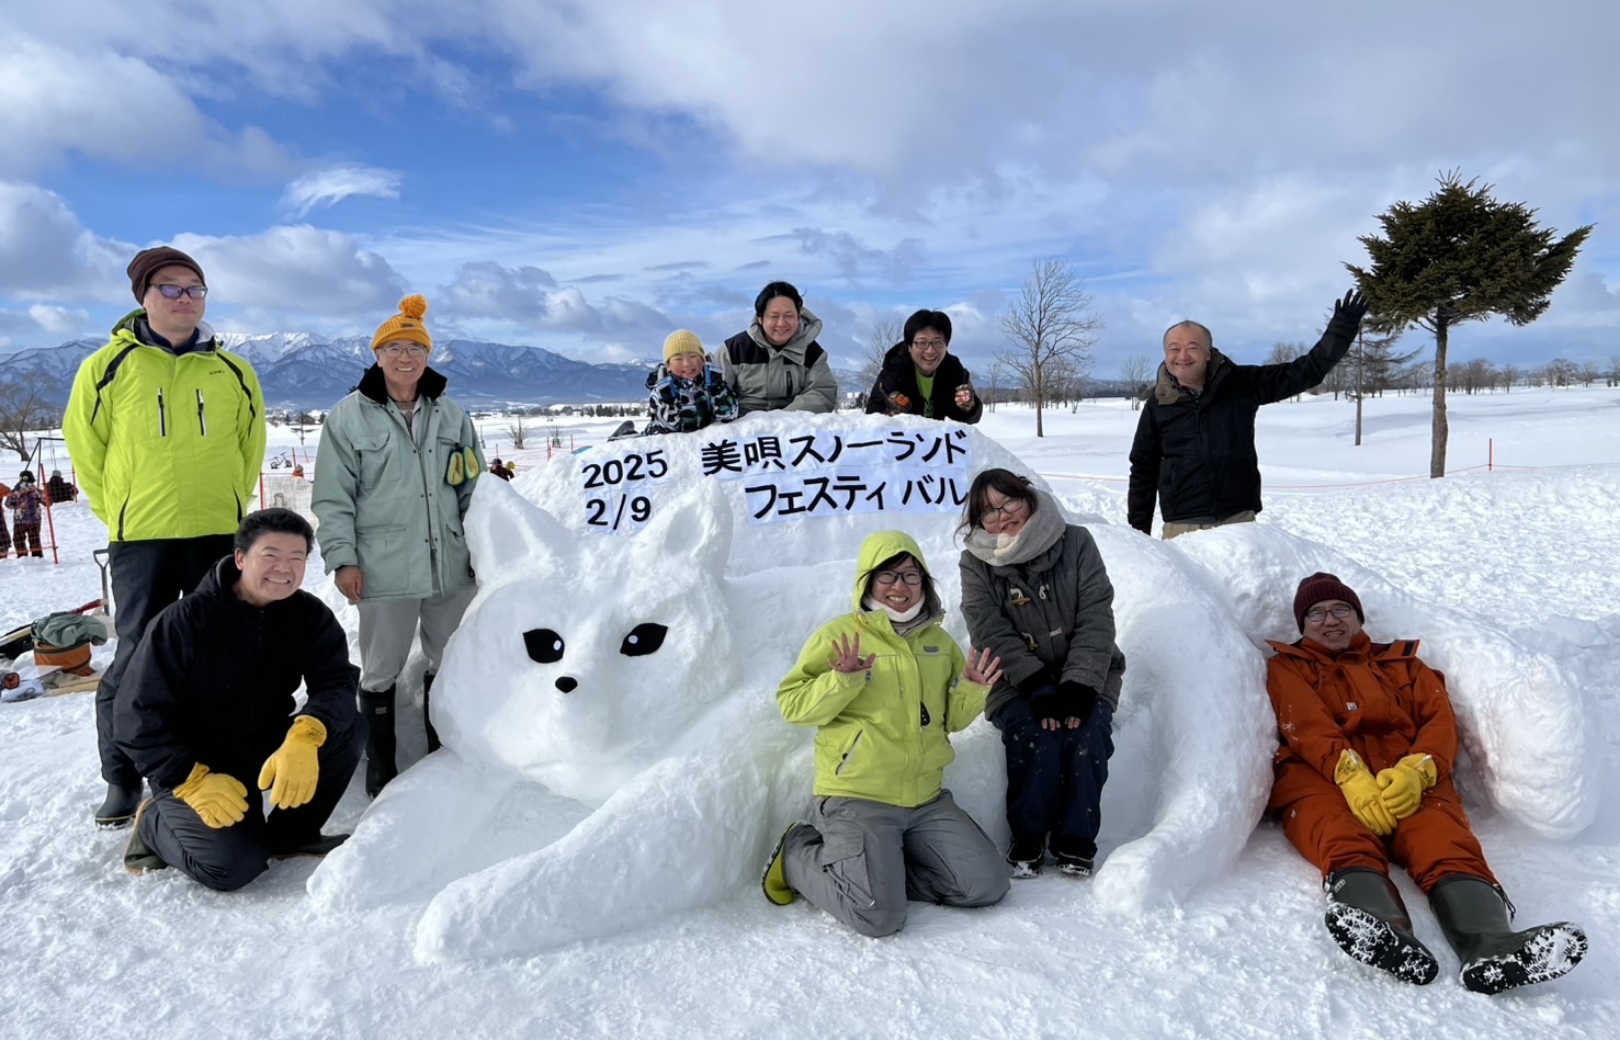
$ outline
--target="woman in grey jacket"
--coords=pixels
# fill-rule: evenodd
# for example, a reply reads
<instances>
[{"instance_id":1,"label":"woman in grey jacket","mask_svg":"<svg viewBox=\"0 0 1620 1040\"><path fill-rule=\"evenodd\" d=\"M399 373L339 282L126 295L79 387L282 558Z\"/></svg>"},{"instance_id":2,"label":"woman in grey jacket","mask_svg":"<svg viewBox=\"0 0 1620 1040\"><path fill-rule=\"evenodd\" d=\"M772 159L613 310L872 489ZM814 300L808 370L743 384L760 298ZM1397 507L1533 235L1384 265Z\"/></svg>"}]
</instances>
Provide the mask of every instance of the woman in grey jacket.
<instances>
[{"instance_id":1,"label":"woman in grey jacket","mask_svg":"<svg viewBox=\"0 0 1620 1040\"><path fill-rule=\"evenodd\" d=\"M373 338L376 363L364 373L357 390L336 405L325 422L316 464L312 505L319 521L318 538L326 570L335 575L336 588L359 609L360 700L368 725L366 789L374 797L396 773L393 711L396 681L407 660L418 626L426 665L423 707L429 752L439 746L428 712L428 694L443 650L477 589L462 523L483 463L476 430L465 411L444 395L447 379L426 364L433 344L421 320L428 304L418 295L401 301L401 313L383 323Z\"/></svg>"},{"instance_id":2,"label":"woman in grey jacket","mask_svg":"<svg viewBox=\"0 0 1620 1040\"><path fill-rule=\"evenodd\" d=\"M1092 536L1083 527L1066 524L1057 501L1007 469L988 469L977 475L970 489L962 528L965 547L960 559L962 607L972 644L1001 657L1004 675L987 698L986 714L1001 733L1007 756L1007 815L1013 838L1007 857L1015 878L1039 875L1048 847L1065 875L1088 876L1092 871L1100 822L1100 799L1112 750L1112 718L1119 700L1126 660L1115 643L1112 586Z\"/></svg>"}]
</instances>

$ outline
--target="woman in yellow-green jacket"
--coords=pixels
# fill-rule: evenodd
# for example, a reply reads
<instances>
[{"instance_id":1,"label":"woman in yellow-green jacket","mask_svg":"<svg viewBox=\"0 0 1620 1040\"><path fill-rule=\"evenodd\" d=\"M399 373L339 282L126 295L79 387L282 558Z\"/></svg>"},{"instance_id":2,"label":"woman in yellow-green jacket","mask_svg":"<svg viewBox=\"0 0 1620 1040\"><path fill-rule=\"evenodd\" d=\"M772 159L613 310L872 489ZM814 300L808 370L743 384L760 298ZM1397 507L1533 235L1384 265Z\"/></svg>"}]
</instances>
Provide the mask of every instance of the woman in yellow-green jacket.
<instances>
[{"instance_id":1,"label":"woman in yellow-green jacket","mask_svg":"<svg viewBox=\"0 0 1620 1040\"><path fill-rule=\"evenodd\" d=\"M986 653L966 657L940 625L944 612L917 542L902 532L880 532L867 537L859 554L854 594L855 612L830 621L812 635L778 691L779 708L788 723L816 727L814 824L794 824L783 836L768 864L763 886L770 901L785 906L797 893L864 935L879 937L901 930L908 898L962 907L999 903L1008 890L1008 877L995 846L942 786L943 769L955 757L947 735L964 729L981 714L989 687L1000 678L1000 662Z\"/></svg>"}]
</instances>

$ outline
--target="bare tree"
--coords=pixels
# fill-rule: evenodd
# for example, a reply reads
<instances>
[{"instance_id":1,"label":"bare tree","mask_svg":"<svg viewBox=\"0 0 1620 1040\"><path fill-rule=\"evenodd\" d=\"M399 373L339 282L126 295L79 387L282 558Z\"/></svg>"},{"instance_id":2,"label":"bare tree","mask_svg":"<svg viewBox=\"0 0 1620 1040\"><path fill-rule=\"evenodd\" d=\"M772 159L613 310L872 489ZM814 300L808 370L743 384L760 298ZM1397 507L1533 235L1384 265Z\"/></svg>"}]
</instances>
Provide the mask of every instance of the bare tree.
<instances>
[{"instance_id":1,"label":"bare tree","mask_svg":"<svg viewBox=\"0 0 1620 1040\"><path fill-rule=\"evenodd\" d=\"M994 355L1014 372L1035 402L1037 437L1044 437L1043 409L1049 397L1048 373L1064 364L1083 372L1097 332L1105 326L1100 316L1089 309L1092 301L1071 265L1056 257L1035 261L1019 295L1000 316L1000 325L1010 343Z\"/></svg>"},{"instance_id":2,"label":"bare tree","mask_svg":"<svg viewBox=\"0 0 1620 1040\"><path fill-rule=\"evenodd\" d=\"M15 451L25 464L31 457L30 433L52 429L60 424L61 410L54 402L60 391L59 383L40 374L31 374L25 379L0 383L0 448Z\"/></svg>"},{"instance_id":3,"label":"bare tree","mask_svg":"<svg viewBox=\"0 0 1620 1040\"><path fill-rule=\"evenodd\" d=\"M522 415L516 415L507 425L506 430L513 443L513 451L519 451L524 450L526 441L527 427Z\"/></svg>"},{"instance_id":4,"label":"bare tree","mask_svg":"<svg viewBox=\"0 0 1620 1040\"><path fill-rule=\"evenodd\" d=\"M1128 358L1123 364L1121 370L1122 381L1127 385L1132 411L1138 410L1145 399L1150 388L1148 379L1152 364L1149 358L1138 355Z\"/></svg>"},{"instance_id":5,"label":"bare tree","mask_svg":"<svg viewBox=\"0 0 1620 1040\"><path fill-rule=\"evenodd\" d=\"M874 321L869 336L865 352L862 356L857 378L862 396L860 407L864 409L866 395L875 384L880 373L887 353L901 338L903 326L899 318L893 315L887 315Z\"/></svg>"},{"instance_id":6,"label":"bare tree","mask_svg":"<svg viewBox=\"0 0 1620 1040\"><path fill-rule=\"evenodd\" d=\"M1588 361L1581 364L1579 372L1579 377L1583 386L1591 387L1597 379L1602 377L1602 370L1596 362Z\"/></svg>"},{"instance_id":7,"label":"bare tree","mask_svg":"<svg viewBox=\"0 0 1620 1040\"><path fill-rule=\"evenodd\" d=\"M1002 379L1006 374L1006 364L1000 357L993 357L989 370L990 393L985 397L990 411L994 412L997 403L1002 397L1004 392L1001 383Z\"/></svg>"}]
</instances>

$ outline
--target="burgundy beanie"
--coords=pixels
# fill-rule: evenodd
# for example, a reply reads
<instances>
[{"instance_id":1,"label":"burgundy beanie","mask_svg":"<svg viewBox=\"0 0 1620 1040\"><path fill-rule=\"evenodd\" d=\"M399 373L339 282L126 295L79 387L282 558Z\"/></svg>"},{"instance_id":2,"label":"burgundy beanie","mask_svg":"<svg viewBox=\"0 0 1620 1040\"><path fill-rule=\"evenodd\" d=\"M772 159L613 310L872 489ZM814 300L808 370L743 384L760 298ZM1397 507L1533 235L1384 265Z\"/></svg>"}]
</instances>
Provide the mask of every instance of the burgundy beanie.
<instances>
[{"instance_id":1,"label":"burgundy beanie","mask_svg":"<svg viewBox=\"0 0 1620 1040\"><path fill-rule=\"evenodd\" d=\"M137 253L127 268L135 298L139 302L143 302L152 277L158 270L168 266L179 266L190 268L206 286L206 279L198 263L186 253L168 246L144 249Z\"/></svg>"},{"instance_id":2,"label":"burgundy beanie","mask_svg":"<svg viewBox=\"0 0 1620 1040\"><path fill-rule=\"evenodd\" d=\"M1318 603L1330 600L1340 600L1350 604L1355 610L1359 620L1365 625L1365 617L1359 597L1335 575L1324 572L1317 572L1302 580L1297 589L1293 607L1295 619L1302 633L1304 629L1304 616L1309 609Z\"/></svg>"}]
</instances>

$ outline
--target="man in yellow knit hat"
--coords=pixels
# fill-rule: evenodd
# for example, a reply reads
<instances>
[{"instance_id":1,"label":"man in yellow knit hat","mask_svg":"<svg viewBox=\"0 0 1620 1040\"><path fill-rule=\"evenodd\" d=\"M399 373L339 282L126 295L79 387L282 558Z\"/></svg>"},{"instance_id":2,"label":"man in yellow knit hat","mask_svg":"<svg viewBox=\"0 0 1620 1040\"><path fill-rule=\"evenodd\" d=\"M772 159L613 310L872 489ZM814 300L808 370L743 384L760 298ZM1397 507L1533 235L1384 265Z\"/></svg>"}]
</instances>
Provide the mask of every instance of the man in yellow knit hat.
<instances>
[{"instance_id":1,"label":"man in yellow knit hat","mask_svg":"<svg viewBox=\"0 0 1620 1040\"><path fill-rule=\"evenodd\" d=\"M312 506L319 521L318 539L327 572L335 574L337 589L359 609L360 703L368 724L366 788L373 797L396 775L394 714L396 686L419 628L427 665L422 696L428 751L439 747L429 714L429 693L444 647L477 590L462 524L477 476L485 468L475 428L464 410L444 395L447 379L427 365L434 344L423 323L428 301L415 295L402 299L400 313L381 324L373 339L374 364L364 373L357 389L336 405L326 420L316 461Z\"/></svg>"},{"instance_id":2,"label":"man in yellow knit hat","mask_svg":"<svg viewBox=\"0 0 1620 1040\"><path fill-rule=\"evenodd\" d=\"M141 307L119 321L108 344L87 357L78 370L63 421L63 433L81 486L96 516L107 526L117 642L115 656L96 692L96 717L102 776L109 790L94 819L102 826L120 826L133 818L142 790L141 776L114 740L113 711L119 685L147 625L165 606L190 593L215 563L232 552L232 538L256 490L266 442L264 407L258 378L246 360L222 349L204 319L207 289L200 264L178 249L159 247L138 252L128 267L132 290Z\"/></svg>"}]
</instances>

